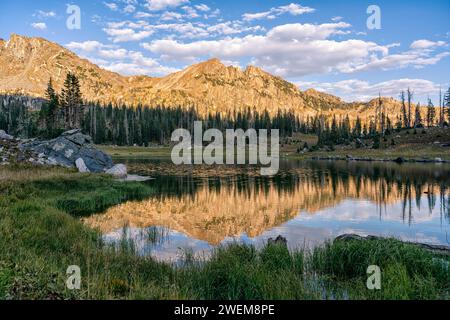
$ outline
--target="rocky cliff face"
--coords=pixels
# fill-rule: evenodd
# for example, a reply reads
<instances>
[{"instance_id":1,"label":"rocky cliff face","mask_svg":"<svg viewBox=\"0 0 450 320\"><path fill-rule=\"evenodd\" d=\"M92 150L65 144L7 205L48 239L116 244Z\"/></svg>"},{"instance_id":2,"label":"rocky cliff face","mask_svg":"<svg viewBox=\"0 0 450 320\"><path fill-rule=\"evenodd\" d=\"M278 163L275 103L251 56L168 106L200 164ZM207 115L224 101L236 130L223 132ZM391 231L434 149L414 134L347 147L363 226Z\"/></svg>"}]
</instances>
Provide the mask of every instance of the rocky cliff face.
<instances>
[{"instance_id":1,"label":"rocky cliff face","mask_svg":"<svg viewBox=\"0 0 450 320\"><path fill-rule=\"evenodd\" d=\"M16 93L40 97L44 95L48 80L51 76L57 90L61 89L67 72L74 72L79 77L83 94L87 100L134 105L140 104L190 107L195 106L202 115L211 112L232 112L238 109L254 108L260 111L266 109L273 115L279 110L291 110L305 116L320 113L327 115L334 114L338 116L348 114L352 120L358 115L367 119L374 116L376 101L365 103L346 103L337 97L313 90L301 91L293 84L253 66L249 66L244 70L231 66L226 66L216 59L197 64L162 78L153 78L145 76L124 77L116 73L105 70L90 62L77 56L72 52L56 44L41 38L30 38L13 34L8 41L0 40L0 93ZM393 99L383 99L391 117L400 113L400 105Z\"/></svg>"}]
</instances>

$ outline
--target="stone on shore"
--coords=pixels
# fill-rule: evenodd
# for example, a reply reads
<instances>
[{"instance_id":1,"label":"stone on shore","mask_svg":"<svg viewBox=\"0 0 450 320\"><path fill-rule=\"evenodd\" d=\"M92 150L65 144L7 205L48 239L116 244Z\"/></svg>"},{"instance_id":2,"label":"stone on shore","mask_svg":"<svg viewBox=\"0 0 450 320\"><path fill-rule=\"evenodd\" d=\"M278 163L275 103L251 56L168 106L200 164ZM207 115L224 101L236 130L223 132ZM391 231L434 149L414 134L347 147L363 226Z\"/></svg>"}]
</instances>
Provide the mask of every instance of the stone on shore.
<instances>
[{"instance_id":1,"label":"stone on shore","mask_svg":"<svg viewBox=\"0 0 450 320\"><path fill-rule=\"evenodd\" d=\"M119 178L124 179L127 177L127 169L126 165L122 164L118 164L107 170L106 171L105 173L114 176L115 178Z\"/></svg>"},{"instance_id":2,"label":"stone on shore","mask_svg":"<svg viewBox=\"0 0 450 320\"><path fill-rule=\"evenodd\" d=\"M3 130L0 130L0 139L5 140L10 140L14 139L14 137L8 134Z\"/></svg>"},{"instance_id":3,"label":"stone on shore","mask_svg":"<svg viewBox=\"0 0 450 320\"><path fill-rule=\"evenodd\" d=\"M20 145L21 149L41 155L40 159L43 159L44 163L50 165L58 165L68 167L77 167L76 162L78 159L82 159L89 172L100 173L105 171L114 165L110 156L96 148L90 136L83 134L80 129L75 129L63 133L61 136L51 140L38 140L29 142L25 142Z\"/></svg>"}]
</instances>

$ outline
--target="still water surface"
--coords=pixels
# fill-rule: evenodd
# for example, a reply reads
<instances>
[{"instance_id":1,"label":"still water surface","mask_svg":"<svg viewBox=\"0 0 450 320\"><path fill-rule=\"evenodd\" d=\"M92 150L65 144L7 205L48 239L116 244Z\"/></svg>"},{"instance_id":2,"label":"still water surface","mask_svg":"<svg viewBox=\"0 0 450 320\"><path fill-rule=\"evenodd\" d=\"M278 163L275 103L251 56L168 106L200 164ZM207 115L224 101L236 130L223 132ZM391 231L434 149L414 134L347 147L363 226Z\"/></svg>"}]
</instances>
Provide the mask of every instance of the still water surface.
<instances>
[{"instance_id":1,"label":"still water surface","mask_svg":"<svg viewBox=\"0 0 450 320\"><path fill-rule=\"evenodd\" d=\"M83 220L87 225L100 229L107 242L118 242L125 238L134 240L138 253L167 261L176 261L188 253L207 258L209 252L216 246L236 241L261 246L271 237L282 235L288 240L288 246L292 249L315 246L344 233L367 235L393 236L405 240L436 244L450 244L450 216L450 165L344 162L286 160L282 162L279 174L272 178L258 176L258 168L242 167L180 167L161 161L131 161L127 164L134 171L141 174L148 174L156 178L147 183L155 188L157 194L145 200L128 202L111 208L104 213L92 216Z\"/></svg>"}]
</instances>

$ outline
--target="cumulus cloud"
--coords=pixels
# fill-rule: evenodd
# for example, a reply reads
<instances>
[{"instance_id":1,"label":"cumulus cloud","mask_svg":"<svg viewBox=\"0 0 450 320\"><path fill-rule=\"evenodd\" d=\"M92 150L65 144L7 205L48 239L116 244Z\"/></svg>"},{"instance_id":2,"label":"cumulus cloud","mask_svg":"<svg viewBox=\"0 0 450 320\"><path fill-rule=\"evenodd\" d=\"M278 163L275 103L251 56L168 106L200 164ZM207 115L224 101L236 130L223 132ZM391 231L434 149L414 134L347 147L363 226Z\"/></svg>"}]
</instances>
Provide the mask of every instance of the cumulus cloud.
<instances>
[{"instance_id":1,"label":"cumulus cloud","mask_svg":"<svg viewBox=\"0 0 450 320\"><path fill-rule=\"evenodd\" d=\"M82 42L71 42L68 44L66 44L66 47L72 50L79 50L87 52L91 52L105 48L110 48L114 47L110 45L106 45L100 42L92 40L88 41Z\"/></svg>"},{"instance_id":2,"label":"cumulus cloud","mask_svg":"<svg viewBox=\"0 0 450 320\"><path fill-rule=\"evenodd\" d=\"M103 31L109 36L109 40L113 41L114 43L134 41L140 41L152 35L154 31L150 29L138 30L143 28L148 25L145 21L139 21L135 22L127 21L120 22L116 22L108 23L106 28L103 28Z\"/></svg>"},{"instance_id":3,"label":"cumulus cloud","mask_svg":"<svg viewBox=\"0 0 450 320\"><path fill-rule=\"evenodd\" d=\"M32 23L31 25L34 29L43 30L47 29L47 27L46 23L42 22L34 22L36 23Z\"/></svg>"},{"instance_id":4,"label":"cumulus cloud","mask_svg":"<svg viewBox=\"0 0 450 320\"><path fill-rule=\"evenodd\" d=\"M133 5L129 4L130 5L124 6L126 7L122 10L126 13L133 13L136 9L137 8Z\"/></svg>"},{"instance_id":5,"label":"cumulus cloud","mask_svg":"<svg viewBox=\"0 0 450 320\"><path fill-rule=\"evenodd\" d=\"M165 75L179 70L177 69L161 65L156 59L144 56L142 52L124 49L115 45L109 45L101 43L97 41L86 41L84 42L71 42L65 46L77 52L82 57L87 59L105 69L125 75Z\"/></svg>"},{"instance_id":6,"label":"cumulus cloud","mask_svg":"<svg viewBox=\"0 0 450 320\"><path fill-rule=\"evenodd\" d=\"M110 3L104 2L103 4L111 10L113 11L117 11L118 9L118 5L116 3L112 2Z\"/></svg>"},{"instance_id":7,"label":"cumulus cloud","mask_svg":"<svg viewBox=\"0 0 450 320\"><path fill-rule=\"evenodd\" d=\"M445 52L437 54L428 50L411 50L400 53L393 54L389 52L400 44L380 45L374 42L353 39L338 41L331 38L336 35L346 34L351 26L343 21L335 23L313 24L288 24L277 26L270 30L264 35L249 35L242 37L229 37L218 40L202 40L190 42L183 42L172 39L162 39L143 44L144 48L169 60L199 60L211 57L217 57L228 60L245 59L250 59L252 63L261 67L275 74L286 77L299 77L311 74L334 72L350 73L369 70L385 70L412 66L418 68L428 65L435 64L450 53Z\"/></svg>"},{"instance_id":8,"label":"cumulus cloud","mask_svg":"<svg viewBox=\"0 0 450 320\"><path fill-rule=\"evenodd\" d=\"M182 14L181 14L177 12L173 12L167 11L163 13L160 18L163 21L174 20L178 20L182 18Z\"/></svg>"},{"instance_id":9,"label":"cumulus cloud","mask_svg":"<svg viewBox=\"0 0 450 320\"><path fill-rule=\"evenodd\" d=\"M280 15L287 13L295 16L300 15L306 13L310 13L315 11L315 9L308 7L304 7L298 4L293 3L284 6L274 7L267 11L255 13L246 13L241 16L245 21L249 21L263 19L273 19Z\"/></svg>"},{"instance_id":10,"label":"cumulus cloud","mask_svg":"<svg viewBox=\"0 0 450 320\"><path fill-rule=\"evenodd\" d=\"M438 41L436 42L424 39L420 39L422 40L417 40L412 43L410 47L412 49L416 49L414 50L421 49L429 49L437 47L445 46L446 44L446 42L442 41Z\"/></svg>"},{"instance_id":11,"label":"cumulus cloud","mask_svg":"<svg viewBox=\"0 0 450 320\"><path fill-rule=\"evenodd\" d=\"M51 18L56 17L56 13L53 11L48 11L38 10L32 15L40 19Z\"/></svg>"},{"instance_id":12,"label":"cumulus cloud","mask_svg":"<svg viewBox=\"0 0 450 320\"><path fill-rule=\"evenodd\" d=\"M201 38L240 34L249 32L254 33L266 30L259 25L249 26L240 21L229 21L210 25L200 22L179 22L169 23L164 21L180 20L180 14L177 12L166 11L160 17L160 23L156 24L151 24L145 20L131 21L110 22L103 30L110 36L110 40L114 42L136 41L157 33L162 33L167 35L167 37L173 38L173 37L194 39L195 38Z\"/></svg>"},{"instance_id":13,"label":"cumulus cloud","mask_svg":"<svg viewBox=\"0 0 450 320\"><path fill-rule=\"evenodd\" d=\"M200 16L195 9L189 6L183 6L182 9L186 12L185 16L190 19L199 18Z\"/></svg>"},{"instance_id":14,"label":"cumulus cloud","mask_svg":"<svg viewBox=\"0 0 450 320\"><path fill-rule=\"evenodd\" d=\"M402 79L396 79L372 84L366 81L354 79L347 80L329 83L313 82L296 82L300 89L305 90L311 88L336 95L347 101L368 101L376 97L380 94L383 96L392 96L390 97L398 98L400 92L409 88L413 91L417 98L422 95L434 94L439 90L439 86L432 81L421 79L411 79L406 78Z\"/></svg>"},{"instance_id":15,"label":"cumulus cloud","mask_svg":"<svg viewBox=\"0 0 450 320\"><path fill-rule=\"evenodd\" d=\"M211 11L210 10L210 8L205 4L198 4L200 5L195 5L195 8L200 11L205 12Z\"/></svg>"},{"instance_id":16,"label":"cumulus cloud","mask_svg":"<svg viewBox=\"0 0 450 320\"><path fill-rule=\"evenodd\" d=\"M168 8L173 8L189 2L189 0L146 0L146 5L147 9L153 11L157 11L164 10Z\"/></svg>"},{"instance_id":17,"label":"cumulus cloud","mask_svg":"<svg viewBox=\"0 0 450 320\"><path fill-rule=\"evenodd\" d=\"M336 16L331 19L333 22L337 22L342 20L344 18L340 16Z\"/></svg>"}]
</instances>

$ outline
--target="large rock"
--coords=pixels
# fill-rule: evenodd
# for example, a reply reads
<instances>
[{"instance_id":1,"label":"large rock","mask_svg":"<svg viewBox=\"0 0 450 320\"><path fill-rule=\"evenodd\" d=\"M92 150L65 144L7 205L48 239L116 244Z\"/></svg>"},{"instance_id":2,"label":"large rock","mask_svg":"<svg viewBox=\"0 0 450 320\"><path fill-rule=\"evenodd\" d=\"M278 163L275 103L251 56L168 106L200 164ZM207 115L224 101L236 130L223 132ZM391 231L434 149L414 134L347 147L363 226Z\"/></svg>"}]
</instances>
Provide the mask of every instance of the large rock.
<instances>
[{"instance_id":1,"label":"large rock","mask_svg":"<svg viewBox=\"0 0 450 320\"><path fill-rule=\"evenodd\" d=\"M75 164L77 168L80 173L86 173L90 172L86 165L85 164L84 160L82 158L78 158L75 162Z\"/></svg>"},{"instance_id":2,"label":"large rock","mask_svg":"<svg viewBox=\"0 0 450 320\"><path fill-rule=\"evenodd\" d=\"M118 164L114 166L106 171L106 174L109 174L117 178L126 178L127 176L127 169L126 165L122 164Z\"/></svg>"},{"instance_id":3,"label":"large rock","mask_svg":"<svg viewBox=\"0 0 450 320\"><path fill-rule=\"evenodd\" d=\"M8 134L3 130L0 130L0 139L5 140L12 140L14 137Z\"/></svg>"},{"instance_id":4,"label":"large rock","mask_svg":"<svg viewBox=\"0 0 450 320\"><path fill-rule=\"evenodd\" d=\"M105 153L97 149L93 144L90 136L82 134L80 129L66 131L60 136L54 139L46 141L35 141L23 143L20 146L21 149L30 151L36 154L41 154L46 159L45 163L52 165L59 165L67 167L75 167L77 159L82 159L87 169L91 172L99 173L105 171L113 166L113 163L111 157Z\"/></svg>"}]
</instances>

